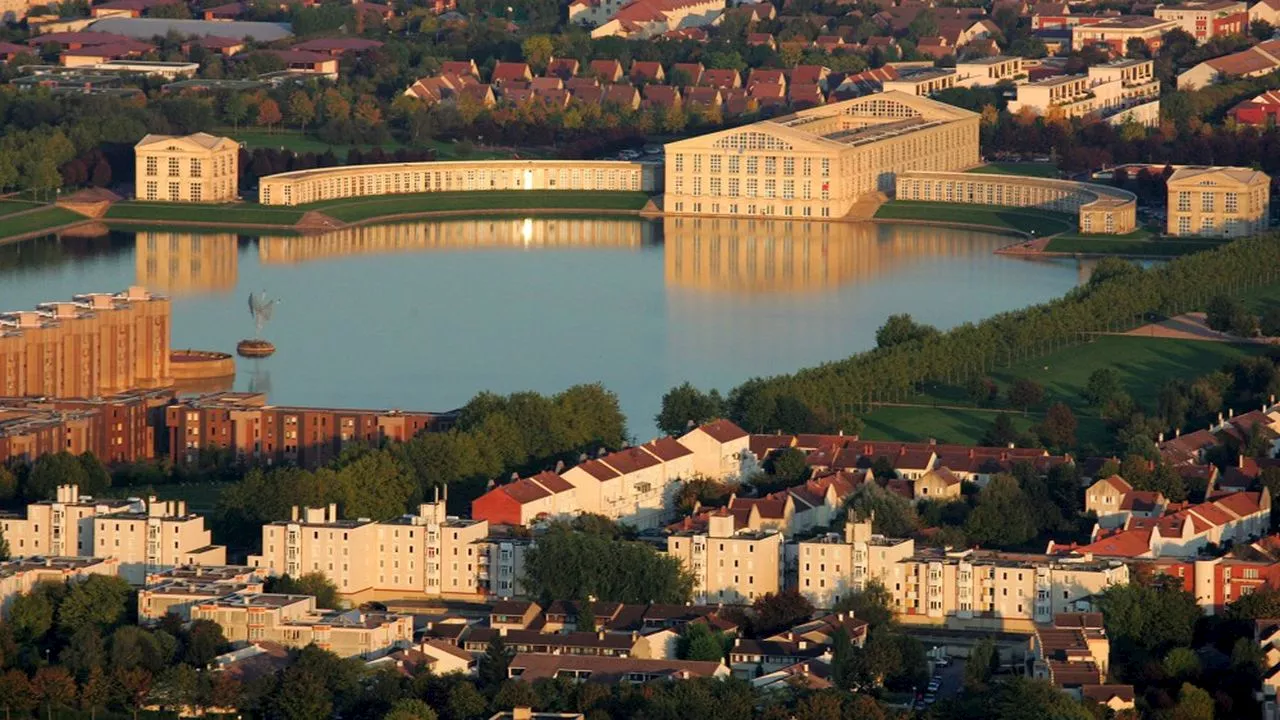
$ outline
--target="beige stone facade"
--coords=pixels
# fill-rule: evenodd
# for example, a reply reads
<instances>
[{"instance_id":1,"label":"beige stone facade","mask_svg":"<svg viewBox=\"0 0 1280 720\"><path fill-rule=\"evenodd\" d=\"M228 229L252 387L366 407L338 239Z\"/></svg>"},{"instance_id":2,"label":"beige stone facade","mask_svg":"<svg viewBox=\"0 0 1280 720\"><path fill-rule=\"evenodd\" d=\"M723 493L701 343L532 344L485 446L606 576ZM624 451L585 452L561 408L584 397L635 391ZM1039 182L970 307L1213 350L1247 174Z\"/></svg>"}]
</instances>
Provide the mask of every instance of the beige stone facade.
<instances>
[{"instance_id":1,"label":"beige stone facade","mask_svg":"<svg viewBox=\"0 0 1280 720\"><path fill-rule=\"evenodd\" d=\"M0 612L6 615L13 600L20 595L31 592L37 584L44 582L64 583L84 579L92 575L115 576L117 567L116 559L110 558L45 556L14 559L0 562Z\"/></svg>"},{"instance_id":2,"label":"beige stone facade","mask_svg":"<svg viewBox=\"0 0 1280 720\"><path fill-rule=\"evenodd\" d=\"M263 583L254 569L247 566L181 566L147 575L144 586L138 590L138 620L143 623L156 622L169 613L187 621L191 619L191 608L199 604L206 603L237 593L263 593Z\"/></svg>"},{"instance_id":3,"label":"beige stone facade","mask_svg":"<svg viewBox=\"0 0 1280 720\"><path fill-rule=\"evenodd\" d=\"M1027 72L1023 67L1023 58L1015 56L994 56L975 58L964 61L957 61L955 68L957 77L956 84L961 87L971 88L976 87L993 86L1001 82L1018 82L1027 78Z\"/></svg>"},{"instance_id":4,"label":"beige stone facade","mask_svg":"<svg viewBox=\"0 0 1280 720\"><path fill-rule=\"evenodd\" d=\"M900 91L912 95L927 97L934 94L957 86L959 77L956 70L931 68L923 71L905 74L896 79L883 81L882 85L884 92Z\"/></svg>"},{"instance_id":5,"label":"beige stone facade","mask_svg":"<svg viewBox=\"0 0 1280 720\"><path fill-rule=\"evenodd\" d=\"M218 623L228 641L234 643L275 642L285 646L300 648L312 644L346 658L357 657L374 660L396 649L409 647L413 640L412 616L354 610L342 612L317 608L313 596L254 593L245 592L196 605L190 609L191 620L208 620Z\"/></svg>"},{"instance_id":6,"label":"beige stone facade","mask_svg":"<svg viewBox=\"0 0 1280 720\"><path fill-rule=\"evenodd\" d=\"M1137 229L1136 196L1127 191L1107 186L1061 180L1020 176L976 173L907 172L898 177L896 196L900 200L964 203L1033 208L1077 215L1080 232L1091 234L1125 234Z\"/></svg>"},{"instance_id":7,"label":"beige stone facade","mask_svg":"<svg viewBox=\"0 0 1280 720\"><path fill-rule=\"evenodd\" d=\"M1129 567L1118 561L1099 561L1091 558L1071 559L1043 555L1003 553L977 550L953 551L930 550L895 563L885 585L893 599L895 611L902 622L917 624L956 625L977 628L1023 631L1030 631L1036 622L1048 622L1057 613L1088 609L1091 597L1113 585L1128 583Z\"/></svg>"},{"instance_id":8,"label":"beige stone facade","mask_svg":"<svg viewBox=\"0 0 1280 720\"><path fill-rule=\"evenodd\" d=\"M888 588L894 565L914 554L914 541L910 539L887 538L872 533L870 521L848 521L841 533L830 533L797 543L797 589L818 609L831 609L850 593L864 590L868 582L876 581Z\"/></svg>"},{"instance_id":9,"label":"beige stone facade","mask_svg":"<svg viewBox=\"0 0 1280 720\"><path fill-rule=\"evenodd\" d=\"M472 598L486 594L480 575L483 563L488 560L488 523L447 517L443 499L420 505L417 513L382 523L366 519L339 519L336 504L325 508L296 508L292 520L275 522L263 527L261 555L249 555L248 564L267 575L288 575L294 577L319 571L329 578L343 595L356 600L430 596L454 596Z\"/></svg>"},{"instance_id":10,"label":"beige stone facade","mask_svg":"<svg viewBox=\"0 0 1280 720\"><path fill-rule=\"evenodd\" d=\"M1167 234L1175 236L1238 237L1264 232L1269 224L1270 178L1262 172L1246 168L1232 167L1184 167L1176 170L1167 180L1168 203Z\"/></svg>"},{"instance_id":11,"label":"beige stone facade","mask_svg":"<svg viewBox=\"0 0 1280 720\"><path fill-rule=\"evenodd\" d=\"M294 205L332 199L414 193L499 190L608 191L633 191L656 192L658 179L657 165L626 161L488 160L472 161L422 162L347 166L289 172L263 177L260 182L259 199L263 205Z\"/></svg>"},{"instance_id":12,"label":"beige stone facade","mask_svg":"<svg viewBox=\"0 0 1280 720\"><path fill-rule=\"evenodd\" d=\"M812 108L790 115L667 144L663 212L678 215L770 216L805 218L838 218L846 216L857 199L875 192L891 192L896 174L913 170L955 171L978 163L978 114L904 92L886 92Z\"/></svg>"},{"instance_id":13,"label":"beige stone facade","mask_svg":"<svg viewBox=\"0 0 1280 720\"><path fill-rule=\"evenodd\" d=\"M679 559L683 567L694 576L694 600L698 603L748 604L768 593L777 593L781 588L783 536L775 531L734 531L734 518L730 515L712 514L705 532L676 533L667 538L667 552L669 556Z\"/></svg>"},{"instance_id":14,"label":"beige stone facade","mask_svg":"<svg viewBox=\"0 0 1280 720\"><path fill-rule=\"evenodd\" d=\"M0 313L0 396L100 397L139 388L158 388L173 384L169 369L171 310L168 298L150 293L136 285L121 293L96 293L77 295L72 300L43 303L33 310Z\"/></svg>"},{"instance_id":15,"label":"beige stone facade","mask_svg":"<svg viewBox=\"0 0 1280 720\"><path fill-rule=\"evenodd\" d=\"M149 573L180 565L203 565L220 566L226 564L226 548L212 543L211 533L205 526L204 517L188 512L184 501L160 501L153 498L137 507L94 517L93 555L100 557L114 557L120 562L119 575L132 584L141 585Z\"/></svg>"},{"instance_id":16,"label":"beige stone facade","mask_svg":"<svg viewBox=\"0 0 1280 720\"><path fill-rule=\"evenodd\" d=\"M212 136L203 132L186 136L146 135L135 147L136 169L136 199L149 201L214 203L231 201L237 198L239 143L229 138Z\"/></svg>"}]
</instances>

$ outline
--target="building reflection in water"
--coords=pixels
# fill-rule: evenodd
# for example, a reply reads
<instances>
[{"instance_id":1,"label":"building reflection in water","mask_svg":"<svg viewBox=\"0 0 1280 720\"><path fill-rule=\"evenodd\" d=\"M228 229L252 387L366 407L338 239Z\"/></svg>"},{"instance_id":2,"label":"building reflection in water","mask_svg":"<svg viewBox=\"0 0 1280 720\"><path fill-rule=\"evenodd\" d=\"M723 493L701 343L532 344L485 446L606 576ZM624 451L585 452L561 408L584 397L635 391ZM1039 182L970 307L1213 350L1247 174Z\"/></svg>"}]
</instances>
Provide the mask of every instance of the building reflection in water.
<instances>
[{"instance_id":1,"label":"building reflection in water","mask_svg":"<svg viewBox=\"0 0 1280 720\"><path fill-rule=\"evenodd\" d=\"M136 283L149 289L175 295L231 290L236 287L238 271L238 249L237 236L232 233L202 233L159 231L140 231L135 234L135 265Z\"/></svg>"},{"instance_id":2,"label":"building reflection in water","mask_svg":"<svg viewBox=\"0 0 1280 720\"><path fill-rule=\"evenodd\" d=\"M665 281L669 288L755 293L783 293L833 289L858 280L881 276L905 263L941 256L965 256L991 252L991 234L923 226L725 218L667 218L663 221Z\"/></svg>"},{"instance_id":3,"label":"building reflection in water","mask_svg":"<svg viewBox=\"0 0 1280 720\"><path fill-rule=\"evenodd\" d=\"M637 249L655 242L655 223L631 219L583 218L493 218L487 219L356 226L312 236L270 236L259 239L259 258L263 264L299 262L357 254L372 254L436 250L603 248Z\"/></svg>"},{"instance_id":4,"label":"building reflection in water","mask_svg":"<svg viewBox=\"0 0 1280 720\"><path fill-rule=\"evenodd\" d=\"M705 291L753 293L791 293L828 290L884 274L907 263L940 256L966 256L992 252L991 234L924 226L728 218L667 218L658 222L628 218L534 218L504 217L356 226L316 235L266 236L257 239L258 259L262 265L296 263L355 255L451 250L609 248L637 250L661 243L664 255L664 276L667 287ZM144 231L135 234L137 284L174 295L231 290L237 285L238 242L236 234ZM1092 268L1081 264L1082 282Z\"/></svg>"}]
</instances>

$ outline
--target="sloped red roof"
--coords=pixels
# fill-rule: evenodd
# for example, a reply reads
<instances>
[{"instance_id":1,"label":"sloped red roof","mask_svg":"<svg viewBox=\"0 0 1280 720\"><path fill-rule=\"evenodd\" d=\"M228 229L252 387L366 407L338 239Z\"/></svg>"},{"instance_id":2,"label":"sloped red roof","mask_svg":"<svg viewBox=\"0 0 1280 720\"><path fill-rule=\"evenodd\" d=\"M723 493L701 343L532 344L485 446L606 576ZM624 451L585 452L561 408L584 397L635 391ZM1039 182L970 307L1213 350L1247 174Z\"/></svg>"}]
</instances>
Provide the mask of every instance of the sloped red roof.
<instances>
[{"instance_id":1,"label":"sloped red roof","mask_svg":"<svg viewBox=\"0 0 1280 720\"><path fill-rule=\"evenodd\" d=\"M718 442L723 443L731 442L742 438L748 435L744 430L729 420L721 419L701 425L699 428Z\"/></svg>"}]
</instances>

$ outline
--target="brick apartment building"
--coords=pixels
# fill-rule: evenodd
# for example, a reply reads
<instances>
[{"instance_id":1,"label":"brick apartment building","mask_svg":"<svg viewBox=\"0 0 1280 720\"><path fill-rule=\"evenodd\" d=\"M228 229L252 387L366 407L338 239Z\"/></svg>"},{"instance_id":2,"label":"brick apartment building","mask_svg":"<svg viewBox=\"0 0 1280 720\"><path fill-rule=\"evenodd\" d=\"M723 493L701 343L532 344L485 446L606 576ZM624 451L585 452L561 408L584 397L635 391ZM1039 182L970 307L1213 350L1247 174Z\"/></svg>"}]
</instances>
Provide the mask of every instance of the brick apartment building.
<instances>
[{"instance_id":1,"label":"brick apartment building","mask_svg":"<svg viewBox=\"0 0 1280 720\"><path fill-rule=\"evenodd\" d=\"M43 454L65 451L75 454L90 452L106 463L141 461L155 457L156 429L163 426L163 407L173 398L173 392L166 390L132 390L94 398L46 398L0 397L0 463L8 461L32 462Z\"/></svg>"},{"instance_id":2,"label":"brick apartment building","mask_svg":"<svg viewBox=\"0 0 1280 720\"><path fill-rule=\"evenodd\" d=\"M269 405L265 394L224 392L177 401L165 409L166 440L162 451L174 463L193 461L202 449L219 448L231 450L240 458L273 464L294 463L304 467L316 467L334 460L352 442L377 446L384 441L406 441L423 431L443 431L452 426L456 414L401 411L296 407Z\"/></svg>"}]
</instances>

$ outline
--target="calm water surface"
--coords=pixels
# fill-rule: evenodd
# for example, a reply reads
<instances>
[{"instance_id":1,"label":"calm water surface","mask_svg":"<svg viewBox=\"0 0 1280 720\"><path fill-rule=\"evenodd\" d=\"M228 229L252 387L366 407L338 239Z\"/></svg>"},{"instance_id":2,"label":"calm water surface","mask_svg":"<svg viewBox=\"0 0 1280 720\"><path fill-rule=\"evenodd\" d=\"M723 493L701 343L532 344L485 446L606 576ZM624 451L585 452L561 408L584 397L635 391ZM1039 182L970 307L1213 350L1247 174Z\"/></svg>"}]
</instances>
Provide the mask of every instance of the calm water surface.
<instances>
[{"instance_id":1,"label":"calm water surface","mask_svg":"<svg viewBox=\"0 0 1280 720\"><path fill-rule=\"evenodd\" d=\"M874 345L874 332L889 314L903 312L943 328L1061 296L1088 272L1073 262L1030 262L991 254L1009 238L978 232L903 225L856 225L771 221L498 218L367 226L314 237L260 237L156 231L34 241L0 248L0 309L14 310L88 291L115 290L139 283L173 297L173 346L230 351L254 330L246 295L261 289L282 300L264 334L278 347L275 357L261 361L240 360L235 389L266 389L273 403L426 409L455 408L480 390L554 392L577 382L599 381L618 394L635 436L650 438L662 392L683 381L726 390L749 377L777 373L843 357Z\"/></svg>"}]
</instances>

